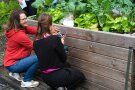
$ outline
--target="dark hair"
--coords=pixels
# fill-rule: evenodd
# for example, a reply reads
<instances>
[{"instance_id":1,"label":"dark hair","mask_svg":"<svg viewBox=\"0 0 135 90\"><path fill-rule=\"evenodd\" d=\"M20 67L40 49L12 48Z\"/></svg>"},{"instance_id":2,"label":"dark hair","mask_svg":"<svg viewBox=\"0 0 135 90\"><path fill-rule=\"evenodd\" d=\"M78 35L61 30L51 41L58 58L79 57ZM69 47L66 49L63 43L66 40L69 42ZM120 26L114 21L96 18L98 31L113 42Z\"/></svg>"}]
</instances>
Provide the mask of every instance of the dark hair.
<instances>
[{"instance_id":1,"label":"dark hair","mask_svg":"<svg viewBox=\"0 0 135 90\"><path fill-rule=\"evenodd\" d=\"M25 15L25 11L18 9L20 10L14 10L11 14L8 21L7 25L5 29L7 31L9 31L13 28L15 28L15 30L21 29L25 28L20 24L20 14L24 13Z\"/></svg>"},{"instance_id":2,"label":"dark hair","mask_svg":"<svg viewBox=\"0 0 135 90\"><path fill-rule=\"evenodd\" d=\"M52 17L48 14L43 13L43 14L40 15L38 19L38 28L37 37L42 38L43 38L43 34L46 33L50 34L50 27L52 24Z\"/></svg>"}]
</instances>

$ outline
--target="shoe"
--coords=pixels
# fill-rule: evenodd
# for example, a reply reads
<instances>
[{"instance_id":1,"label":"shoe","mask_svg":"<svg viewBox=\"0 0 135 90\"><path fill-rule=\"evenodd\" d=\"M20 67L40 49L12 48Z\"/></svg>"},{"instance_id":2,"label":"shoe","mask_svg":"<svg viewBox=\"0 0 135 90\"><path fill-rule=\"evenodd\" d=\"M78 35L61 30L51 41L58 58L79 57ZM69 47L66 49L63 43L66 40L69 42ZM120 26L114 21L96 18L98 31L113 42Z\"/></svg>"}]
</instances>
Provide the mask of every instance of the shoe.
<instances>
[{"instance_id":1,"label":"shoe","mask_svg":"<svg viewBox=\"0 0 135 90\"><path fill-rule=\"evenodd\" d=\"M39 84L39 82L31 80L32 81L25 81L27 82L22 81L21 83L21 87L37 87Z\"/></svg>"},{"instance_id":2,"label":"shoe","mask_svg":"<svg viewBox=\"0 0 135 90\"><path fill-rule=\"evenodd\" d=\"M31 80L32 83L40 85L39 84L39 82L37 81Z\"/></svg>"},{"instance_id":3,"label":"shoe","mask_svg":"<svg viewBox=\"0 0 135 90\"><path fill-rule=\"evenodd\" d=\"M58 87L57 90L67 90L67 88L65 87Z\"/></svg>"},{"instance_id":4,"label":"shoe","mask_svg":"<svg viewBox=\"0 0 135 90\"><path fill-rule=\"evenodd\" d=\"M14 73L10 72L9 75L10 76L17 80L18 81L22 81L24 79L18 74L20 73Z\"/></svg>"}]
</instances>

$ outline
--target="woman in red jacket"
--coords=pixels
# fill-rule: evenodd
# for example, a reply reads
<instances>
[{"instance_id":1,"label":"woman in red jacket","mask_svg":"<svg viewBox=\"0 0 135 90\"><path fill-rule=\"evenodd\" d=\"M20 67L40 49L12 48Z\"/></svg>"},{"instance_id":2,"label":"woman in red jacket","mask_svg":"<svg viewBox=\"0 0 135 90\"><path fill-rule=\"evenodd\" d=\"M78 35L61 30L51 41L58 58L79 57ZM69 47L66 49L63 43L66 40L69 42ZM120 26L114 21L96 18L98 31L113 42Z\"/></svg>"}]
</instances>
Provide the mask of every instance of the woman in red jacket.
<instances>
[{"instance_id":1,"label":"woman in red jacket","mask_svg":"<svg viewBox=\"0 0 135 90\"><path fill-rule=\"evenodd\" d=\"M21 10L16 10L12 12L6 27L5 32L6 37L8 38L6 51L4 59L4 66L10 71L9 75L16 79L16 80L21 81L21 87L35 87L39 85L39 82L35 81L32 80L33 76L37 69L38 64L38 60L36 55L30 55L33 48L33 41L26 35L29 34L35 34L37 32L37 28L36 27L28 26L27 22L27 18L25 12ZM21 72L26 72L23 78L24 79L21 79L19 73L23 73Z\"/></svg>"}]
</instances>

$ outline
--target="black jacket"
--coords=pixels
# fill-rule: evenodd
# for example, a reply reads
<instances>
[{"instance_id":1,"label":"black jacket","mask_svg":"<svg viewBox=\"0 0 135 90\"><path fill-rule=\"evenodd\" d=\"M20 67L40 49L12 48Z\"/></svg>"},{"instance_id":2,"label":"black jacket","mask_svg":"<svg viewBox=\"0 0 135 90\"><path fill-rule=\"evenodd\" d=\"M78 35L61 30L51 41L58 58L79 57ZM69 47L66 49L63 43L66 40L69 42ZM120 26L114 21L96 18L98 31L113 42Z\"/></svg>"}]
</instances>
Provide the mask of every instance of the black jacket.
<instances>
[{"instance_id":1,"label":"black jacket","mask_svg":"<svg viewBox=\"0 0 135 90\"><path fill-rule=\"evenodd\" d=\"M41 39L34 42L34 50L39 60L39 66L42 71L45 70L52 68L64 68L65 66L67 57L65 52L63 44L61 42L61 38L56 35L51 35L53 36L50 36L46 38Z\"/></svg>"}]
</instances>

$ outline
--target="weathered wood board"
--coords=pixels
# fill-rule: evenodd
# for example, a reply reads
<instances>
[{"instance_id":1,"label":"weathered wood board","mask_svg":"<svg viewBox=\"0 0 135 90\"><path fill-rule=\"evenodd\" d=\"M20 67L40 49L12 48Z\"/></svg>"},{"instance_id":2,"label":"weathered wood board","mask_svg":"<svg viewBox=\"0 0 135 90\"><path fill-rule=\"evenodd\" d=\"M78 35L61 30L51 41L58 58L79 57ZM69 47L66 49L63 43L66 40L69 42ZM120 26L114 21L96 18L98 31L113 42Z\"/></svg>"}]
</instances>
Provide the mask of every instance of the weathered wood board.
<instances>
[{"instance_id":1,"label":"weathered wood board","mask_svg":"<svg viewBox=\"0 0 135 90\"><path fill-rule=\"evenodd\" d=\"M129 47L133 47L134 50L135 48L135 37L131 36L125 36L121 34L110 33L99 31L95 31L79 28L72 27L68 27L61 25L55 25L58 26L62 33L66 34L65 44L69 46L69 50L68 59L72 66L81 70L85 75L87 79L86 84L85 82L84 87L89 89L90 90L124 90L125 86L125 81L126 73L128 58L129 51ZM135 83L132 82L134 81L132 77L135 77L134 74L134 63L131 62L130 71L128 82L128 90L131 90L131 85ZM29 25L33 25L37 26L37 22L35 21L30 21ZM132 57L134 57L134 54L132 54ZM135 59L133 58L132 58L133 60ZM132 71L131 69L132 67Z\"/></svg>"}]
</instances>

